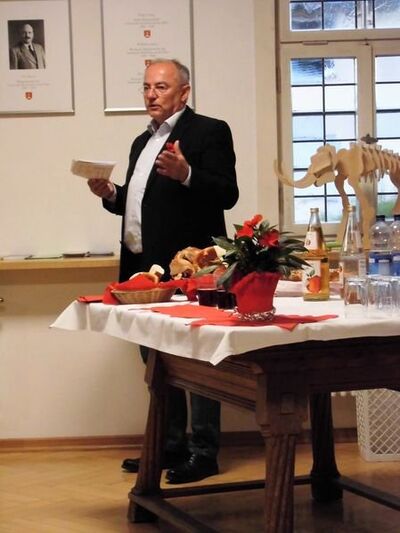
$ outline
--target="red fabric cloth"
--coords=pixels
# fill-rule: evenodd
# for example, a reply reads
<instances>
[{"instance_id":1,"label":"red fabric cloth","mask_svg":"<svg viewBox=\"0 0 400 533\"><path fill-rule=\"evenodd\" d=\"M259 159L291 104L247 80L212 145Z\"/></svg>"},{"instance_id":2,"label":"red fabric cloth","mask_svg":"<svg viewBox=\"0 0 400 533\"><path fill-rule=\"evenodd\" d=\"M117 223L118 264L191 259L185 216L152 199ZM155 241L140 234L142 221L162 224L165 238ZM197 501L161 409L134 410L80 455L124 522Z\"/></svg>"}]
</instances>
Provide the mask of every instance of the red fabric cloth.
<instances>
[{"instance_id":1,"label":"red fabric cloth","mask_svg":"<svg viewBox=\"0 0 400 533\"><path fill-rule=\"evenodd\" d=\"M80 302L83 303L99 303L103 301L103 294L101 295L92 295L80 296L76 299Z\"/></svg>"},{"instance_id":2,"label":"red fabric cloth","mask_svg":"<svg viewBox=\"0 0 400 533\"><path fill-rule=\"evenodd\" d=\"M242 320L236 316L232 311L226 311L213 307L187 304L189 305L181 305L161 307L154 307L148 308L152 311L168 315L173 317L186 318L199 318L190 324L193 327L205 325L242 326L251 326L253 327L274 325L290 331L294 329L298 324L317 322L337 317L339 315L323 315L317 316L307 315L303 316L299 315L275 315L271 321L250 321Z\"/></svg>"},{"instance_id":3,"label":"red fabric cloth","mask_svg":"<svg viewBox=\"0 0 400 533\"><path fill-rule=\"evenodd\" d=\"M232 286L231 292L235 294L238 311L241 313L246 313L263 312L271 310L273 306L273 297L280 277L280 273L266 272L252 272L242 278Z\"/></svg>"},{"instance_id":4,"label":"red fabric cloth","mask_svg":"<svg viewBox=\"0 0 400 533\"><path fill-rule=\"evenodd\" d=\"M198 318L214 320L221 320L226 319L229 314L222 310L215 307L201 306L202 305L181 304L183 305L167 306L159 307L155 306L150 308L150 310L156 312L169 315L169 316L183 318Z\"/></svg>"},{"instance_id":5,"label":"red fabric cloth","mask_svg":"<svg viewBox=\"0 0 400 533\"><path fill-rule=\"evenodd\" d=\"M299 324L308 323L313 323L326 320L333 318L337 318L338 315L303 316L297 315L275 315L272 320L260 321L246 321L234 316L228 316L224 319L218 320L202 319L194 321L190 324L192 328L206 325L240 326L260 327L261 326L276 326L286 330L291 331Z\"/></svg>"}]
</instances>

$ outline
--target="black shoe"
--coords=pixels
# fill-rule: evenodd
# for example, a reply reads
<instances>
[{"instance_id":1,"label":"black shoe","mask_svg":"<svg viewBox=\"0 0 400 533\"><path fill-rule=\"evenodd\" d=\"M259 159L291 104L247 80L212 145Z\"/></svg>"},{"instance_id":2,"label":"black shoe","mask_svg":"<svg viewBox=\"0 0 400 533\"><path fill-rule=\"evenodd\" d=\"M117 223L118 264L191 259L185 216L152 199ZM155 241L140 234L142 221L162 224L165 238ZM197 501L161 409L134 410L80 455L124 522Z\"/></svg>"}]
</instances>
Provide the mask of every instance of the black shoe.
<instances>
[{"instance_id":1,"label":"black shoe","mask_svg":"<svg viewBox=\"0 0 400 533\"><path fill-rule=\"evenodd\" d=\"M178 466L169 470L166 475L169 484L178 484L198 481L205 478L219 473L218 465L215 459L210 458L203 455L196 454L192 454L189 459Z\"/></svg>"},{"instance_id":2,"label":"black shoe","mask_svg":"<svg viewBox=\"0 0 400 533\"><path fill-rule=\"evenodd\" d=\"M171 452L166 452L162 465L162 468L169 469L174 468L186 461L190 457L190 453L188 452L175 453ZM122 461L121 468L124 470L131 473L137 473L139 470L140 462L140 458L127 458Z\"/></svg>"}]
</instances>

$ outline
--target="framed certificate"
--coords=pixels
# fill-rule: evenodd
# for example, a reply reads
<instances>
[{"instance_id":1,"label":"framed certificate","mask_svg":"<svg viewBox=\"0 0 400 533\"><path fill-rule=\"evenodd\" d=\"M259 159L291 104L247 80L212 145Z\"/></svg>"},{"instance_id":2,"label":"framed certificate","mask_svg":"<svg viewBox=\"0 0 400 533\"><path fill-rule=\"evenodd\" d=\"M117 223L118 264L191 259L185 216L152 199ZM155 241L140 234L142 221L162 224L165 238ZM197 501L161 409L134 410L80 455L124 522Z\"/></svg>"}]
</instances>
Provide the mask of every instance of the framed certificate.
<instances>
[{"instance_id":1,"label":"framed certificate","mask_svg":"<svg viewBox=\"0 0 400 533\"><path fill-rule=\"evenodd\" d=\"M144 70L149 60L160 58L173 58L178 60L189 68L192 74L192 0L117 0L102 0L102 11L104 74L104 90L105 112L144 111L143 96L141 92L142 87Z\"/></svg>"},{"instance_id":2,"label":"framed certificate","mask_svg":"<svg viewBox=\"0 0 400 533\"><path fill-rule=\"evenodd\" d=\"M72 60L70 30L70 0L18 0L16 1L0 1L0 114L24 113L73 113Z\"/></svg>"}]
</instances>

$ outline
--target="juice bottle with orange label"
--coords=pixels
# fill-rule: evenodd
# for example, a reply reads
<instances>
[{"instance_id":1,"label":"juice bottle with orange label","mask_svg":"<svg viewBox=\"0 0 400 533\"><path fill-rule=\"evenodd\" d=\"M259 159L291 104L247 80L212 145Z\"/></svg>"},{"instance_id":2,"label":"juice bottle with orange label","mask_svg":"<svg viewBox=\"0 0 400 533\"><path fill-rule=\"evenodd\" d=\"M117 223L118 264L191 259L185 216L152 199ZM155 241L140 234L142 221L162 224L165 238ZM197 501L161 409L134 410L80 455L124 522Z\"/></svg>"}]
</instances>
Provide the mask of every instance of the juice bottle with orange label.
<instances>
[{"instance_id":1,"label":"juice bottle with orange label","mask_svg":"<svg viewBox=\"0 0 400 533\"><path fill-rule=\"evenodd\" d=\"M309 266L303 268L302 275L302 285L303 299L317 301L329 299L329 262L328 255L323 235L318 208L310 208L310 218L305 238L304 244L307 249L303 257Z\"/></svg>"}]
</instances>

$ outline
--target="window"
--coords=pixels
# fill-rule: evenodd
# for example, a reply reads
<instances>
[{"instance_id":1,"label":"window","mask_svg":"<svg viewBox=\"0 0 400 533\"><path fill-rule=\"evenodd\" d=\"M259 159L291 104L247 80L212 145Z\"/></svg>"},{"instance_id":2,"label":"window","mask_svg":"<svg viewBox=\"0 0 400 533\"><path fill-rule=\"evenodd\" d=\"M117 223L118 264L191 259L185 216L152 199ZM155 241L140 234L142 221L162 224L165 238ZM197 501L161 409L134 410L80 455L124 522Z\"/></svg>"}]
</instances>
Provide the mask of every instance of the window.
<instances>
[{"instance_id":1,"label":"window","mask_svg":"<svg viewBox=\"0 0 400 533\"><path fill-rule=\"evenodd\" d=\"M398 0L328 0L324 1L318 0L305 1L295 0L290 0L290 31L328 30L378 29L389 28L398 28L400 25L400 5Z\"/></svg>"},{"instance_id":2,"label":"window","mask_svg":"<svg viewBox=\"0 0 400 533\"><path fill-rule=\"evenodd\" d=\"M311 157L320 146L329 143L338 150L369 134L378 139L378 143L385 149L400 152L400 73L400 40L383 40L393 30L381 30L389 25L400 27L400 4L399 0L315 1L302 2L285 0L278 5L285 5L286 12L281 10L281 19L289 25L286 29L281 28L281 34L286 41L282 40L280 50L281 91L280 98L281 134L280 144L281 160L285 173L296 180L303 178L307 173ZM332 181L319 187L294 188L283 186L284 228L299 233L303 232L308 221L310 207L319 207L326 234L334 235L342 215L341 199ZM398 191L386 174L381 181L362 185L373 199L378 193L378 211L390 216ZM360 39L360 30L365 37L367 30L380 38L368 40ZM354 197L354 190L347 183L345 189L349 197ZM313 34L312 39L303 40L304 34ZM339 33L342 40L337 40Z\"/></svg>"}]
</instances>

